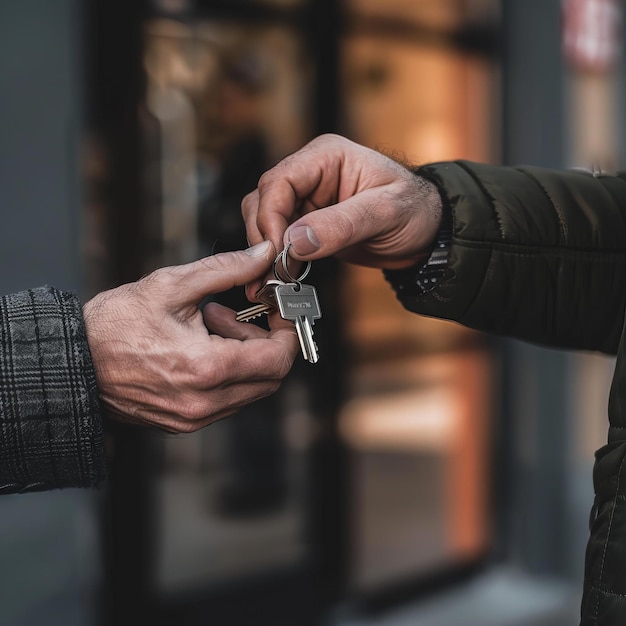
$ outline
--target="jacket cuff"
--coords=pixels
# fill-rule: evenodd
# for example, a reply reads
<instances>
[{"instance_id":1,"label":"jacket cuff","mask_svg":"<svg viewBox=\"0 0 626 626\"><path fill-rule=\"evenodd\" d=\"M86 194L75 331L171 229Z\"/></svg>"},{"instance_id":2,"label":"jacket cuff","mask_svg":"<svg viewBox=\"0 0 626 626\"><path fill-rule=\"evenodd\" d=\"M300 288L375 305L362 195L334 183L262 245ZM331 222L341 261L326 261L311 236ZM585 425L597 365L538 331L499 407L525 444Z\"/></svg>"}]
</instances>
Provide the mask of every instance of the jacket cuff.
<instances>
[{"instance_id":1,"label":"jacket cuff","mask_svg":"<svg viewBox=\"0 0 626 626\"><path fill-rule=\"evenodd\" d=\"M0 336L2 348L0 354L0 493L11 493L69 487L87 487L99 485L105 475L102 425L96 378L83 323L81 306L76 296L50 287L43 287L0 298Z\"/></svg>"},{"instance_id":2,"label":"jacket cuff","mask_svg":"<svg viewBox=\"0 0 626 626\"><path fill-rule=\"evenodd\" d=\"M450 271L448 267L448 260L452 238L452 212L449 202L442 195L442 206L441 219L435 244L429 257L426 261L401 270L383 270L384 276L394 289L399 298L408 297L421 297L435 290L442 281L450 277ZM416 169L416 174L434 182L422 169Z\"/></svg>"}]
</instances>

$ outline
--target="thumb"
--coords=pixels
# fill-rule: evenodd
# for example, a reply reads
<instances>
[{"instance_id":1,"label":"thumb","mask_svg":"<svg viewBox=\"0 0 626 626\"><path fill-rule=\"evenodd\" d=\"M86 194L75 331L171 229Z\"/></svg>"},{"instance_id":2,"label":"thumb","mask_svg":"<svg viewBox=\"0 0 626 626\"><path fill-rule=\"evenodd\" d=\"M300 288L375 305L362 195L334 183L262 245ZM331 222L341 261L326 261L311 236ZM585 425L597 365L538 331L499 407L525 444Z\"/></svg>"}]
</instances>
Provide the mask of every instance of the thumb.
<instances>
[{"instance_id":1,"label":"thumb","mask_svg":"<svg viewBox=\"0 0 626 626\"><path fill-rule=\"evenodd\" d=\"M244 250L220 253L185 265L178 268L181 275L178 285L185 303L197 304L208 295L226 291L236 286L241 286L253 281L266 273L275 256L275 248L271 241L268 240Z\"/></svg>"},{"instance_id":2,"label":"thumb","mask_svg":"<svg viewBox=\"0 0 626 626\"><path fill-rule=\"evenodd\" d=\"M322 208L307 214L292 224L284 234L285 245L291 242L290 256L298 260L306 260L310 261L334 255L350 247L378 236L388 227L381 208L379 212L371 208L380 206L379 198L380 190L371 189L336 204Z\"/></svg>"}]
</instances>

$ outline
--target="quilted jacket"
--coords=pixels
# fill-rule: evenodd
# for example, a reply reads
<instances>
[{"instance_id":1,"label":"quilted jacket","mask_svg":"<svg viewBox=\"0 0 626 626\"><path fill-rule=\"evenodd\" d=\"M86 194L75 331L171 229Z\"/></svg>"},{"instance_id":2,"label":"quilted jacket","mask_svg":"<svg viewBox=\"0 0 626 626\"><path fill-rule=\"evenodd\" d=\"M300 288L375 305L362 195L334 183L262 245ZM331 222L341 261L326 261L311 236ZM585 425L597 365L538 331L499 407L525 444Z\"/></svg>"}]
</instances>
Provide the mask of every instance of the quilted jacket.
<instances>
[{"instance_id":1,"label":"quilted jacket","mask_svg":"<svg viewBox=\"0 0 626 626\"><path fill-rule=\"evenodd\" d=\"M50 288L40 288L2 297L0 303L0 494L41 490L54 488L95 486L103 480L105 472L102 426L95 374L84 330L81 308L76 296Z\"/></svg>"},{"instance_id":2,"label":"quilted jacket","mask_svg":"<svg viewBox=\"0 0 626 626\"><path fill-rule=\"evenodd\" d=\"M610 394L608 443L597 452L594 470L595 501L586 558L581 626L624 626L626 622L626 347L624 324L626 300L626 175L596 176L580 171L555 171L533 167L514 168L491 166L460 161L427 165L418 172L437 184L452 222L452 238L449 246L447 267L436 289L425 293L416 280L406 280L406 273L392 273L392 280L402 304L413 312L455 320L470 327L556 347L591 350L617 354L617 363Z\"/></svg>"}]
</instances>

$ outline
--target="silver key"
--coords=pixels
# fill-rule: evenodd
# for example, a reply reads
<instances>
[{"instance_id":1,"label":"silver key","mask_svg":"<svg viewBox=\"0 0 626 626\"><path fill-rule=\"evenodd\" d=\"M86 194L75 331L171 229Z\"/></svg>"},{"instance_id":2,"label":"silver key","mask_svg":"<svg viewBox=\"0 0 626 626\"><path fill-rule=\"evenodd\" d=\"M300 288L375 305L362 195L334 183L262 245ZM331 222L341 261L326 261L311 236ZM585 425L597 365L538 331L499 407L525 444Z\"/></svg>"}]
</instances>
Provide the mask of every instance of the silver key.
<instances>
[{"instance_id":1,"label":"silver key","mask_svg":"<svg viewBox=\"0 0 626 626\"><path fill-rule=\"evenodd\" d=\"M311 363L316 363L319 359L317 347L313 339L313 332L312 327L316 319L321 318L321 312L315 288L311 285L296 283L282 283L273 285L270 290L280 312L282 319L294 321L304 358Z\"/></svg>"}]
</instances>

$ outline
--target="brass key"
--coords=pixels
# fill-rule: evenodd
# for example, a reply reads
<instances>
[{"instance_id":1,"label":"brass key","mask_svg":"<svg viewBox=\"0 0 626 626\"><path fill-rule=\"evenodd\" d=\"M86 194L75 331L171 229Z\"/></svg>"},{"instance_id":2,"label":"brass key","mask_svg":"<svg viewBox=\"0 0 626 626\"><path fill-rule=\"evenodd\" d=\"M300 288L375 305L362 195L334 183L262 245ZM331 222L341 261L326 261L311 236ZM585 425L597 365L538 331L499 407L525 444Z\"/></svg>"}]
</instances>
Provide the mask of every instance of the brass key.
<instances>
[{"instance_id":1,"label":"brass key","mask_svg":"<svg viewBox=\"0 0 626 626\"><path fill-rule=\"evenodd\" d=\"M259 303L237 312L236 317L236 321L243 322L248 322L253 320L261 316L270 312L271 308L268 304Z\"/></svg>"},{"instance_id":2,"label":"brass key","mask_svg":"<svg viewBox=\"0 0 626 626\"><path fill-rule=\"evenodd\" d=\"M273 292L277 284L283 284L283 281L276 279L272 279L267 281L255 295L260 302L237 313L236 317L236 321L247 322L257 318L264 314L268 314L272 309L276 309L277 306Z\"/></svg>"}]
</instances>

